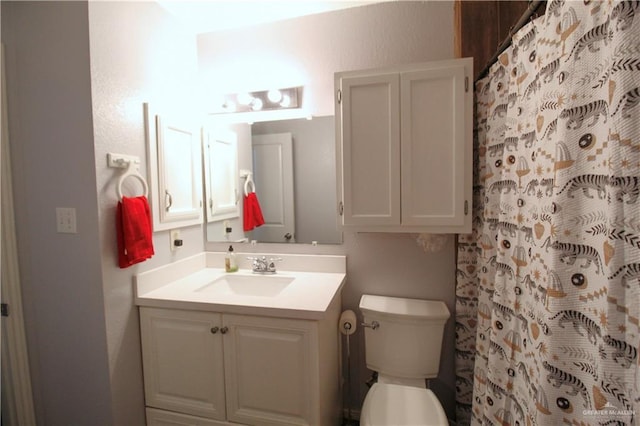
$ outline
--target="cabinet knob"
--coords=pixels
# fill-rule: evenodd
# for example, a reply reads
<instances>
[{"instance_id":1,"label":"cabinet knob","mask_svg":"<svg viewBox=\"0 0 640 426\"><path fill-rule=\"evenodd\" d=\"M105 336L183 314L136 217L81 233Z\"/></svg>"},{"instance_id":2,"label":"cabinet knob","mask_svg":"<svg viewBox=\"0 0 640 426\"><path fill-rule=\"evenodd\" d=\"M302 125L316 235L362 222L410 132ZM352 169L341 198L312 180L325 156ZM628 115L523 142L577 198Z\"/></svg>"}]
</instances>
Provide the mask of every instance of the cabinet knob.
<instances>
[{"instance_id":1,"label":"cabinet knob","mask_svg":"<svg viewBox=\"0 0 640 426\"><path fill-rule=\"evenodd\" d=\"M212 334L216 334L219 330L219 327L215 326L217 327L212 327L210 330Z\"/></svg>"},{"instance_id":2,"label":"cabinet knob","mask_svg":"<svg viewBox=\"0 0 640 426\"><path fill-rule=\"evenodd\" d=\"M228 331L228 327L225 326L221 328L220 331L222 334L226 334Z\"/></svg>"}]
</instances>

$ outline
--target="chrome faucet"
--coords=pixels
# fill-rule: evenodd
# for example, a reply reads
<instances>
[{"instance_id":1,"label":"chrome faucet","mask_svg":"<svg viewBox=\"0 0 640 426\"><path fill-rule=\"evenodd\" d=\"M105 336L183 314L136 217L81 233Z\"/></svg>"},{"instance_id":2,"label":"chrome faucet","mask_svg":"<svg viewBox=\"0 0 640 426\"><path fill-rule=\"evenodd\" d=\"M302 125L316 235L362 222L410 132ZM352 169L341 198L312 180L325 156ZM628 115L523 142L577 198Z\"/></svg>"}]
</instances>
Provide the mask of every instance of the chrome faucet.
<instances>
[{"instance_id":1,"label":"chrome faucet","mask_svg":"<svg viewBox=\"0 0 640 426\"><path fill-rule=\"evenodd\" d=\"M247 257L248 260L252 260L252 272L260 274L276 274L276 269L275 262L283 260L280 258L269 258L268 260L266 256L262 256L258 257Z\"/></svg>"}]
</instances>

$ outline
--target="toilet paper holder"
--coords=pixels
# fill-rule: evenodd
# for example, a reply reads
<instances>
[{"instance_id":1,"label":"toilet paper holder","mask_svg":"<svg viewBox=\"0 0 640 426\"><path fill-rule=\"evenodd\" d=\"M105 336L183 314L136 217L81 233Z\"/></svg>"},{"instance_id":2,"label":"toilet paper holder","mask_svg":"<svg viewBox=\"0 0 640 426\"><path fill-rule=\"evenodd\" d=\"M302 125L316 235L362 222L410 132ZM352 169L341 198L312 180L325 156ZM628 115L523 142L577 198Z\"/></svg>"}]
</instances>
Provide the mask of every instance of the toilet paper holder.
<instances>
[{"instance_id":1,"label":"toilet paper holder","mask_svg":"<svg viewBox=\"0 0 640 426\"><path fill-rule=\"evenodd\" d=\"M378 329L380 326L379 322L374 320L370 324L365 322L364 322L360 324L364 327L370 328L374 330Z\"/></svg>"}]
</instances>

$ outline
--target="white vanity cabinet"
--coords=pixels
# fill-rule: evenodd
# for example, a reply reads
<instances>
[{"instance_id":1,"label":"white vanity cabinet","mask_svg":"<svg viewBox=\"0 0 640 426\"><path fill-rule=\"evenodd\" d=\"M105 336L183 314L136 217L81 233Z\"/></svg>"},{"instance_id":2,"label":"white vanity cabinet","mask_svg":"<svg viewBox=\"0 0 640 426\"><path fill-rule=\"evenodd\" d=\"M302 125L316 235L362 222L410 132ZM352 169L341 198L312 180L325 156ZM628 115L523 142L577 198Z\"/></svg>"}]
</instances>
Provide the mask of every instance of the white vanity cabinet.
<instances>
[{"instance_id":1,"label":"white vanity cabinet","mask_svg":"<svg viewBox=\"0 0 640 426\"><path fill-rule=\"evenodd\" d=\"M336 126L338 185L338 200L344 230L378 232L407 232L462 233L471 232L472 162L472 59L467 58L383 69L343 72L334 75L337 92L336 113Z\"/></svg>"},{"instance_id":2,"label":"white vanity cabinet","mask_svg":"<svg viewBox=\"0 0 640 426\"><path fill-rule=\"evenodd\" d=\"M140 308L140 317L146 405L152 407L214 419L222 420L226 419L225 402L223 348L223 335L219 332L222 316L217 313L149 308Z\"/></svg>"},{"instance_id":3,"label":"white vanity cabinet","mask_svg":"<svg viewBox=\"0 0 640 426\"><path fill-rule=\"evenodd\" d=\"M340 423L339 358L337 322L339 313L339 303L335 303L323 320L305 320L147 307L140 307L143 362L148 425L209 425L232 424L261 425L336 425Z\"/></svg>"}]
</instances>

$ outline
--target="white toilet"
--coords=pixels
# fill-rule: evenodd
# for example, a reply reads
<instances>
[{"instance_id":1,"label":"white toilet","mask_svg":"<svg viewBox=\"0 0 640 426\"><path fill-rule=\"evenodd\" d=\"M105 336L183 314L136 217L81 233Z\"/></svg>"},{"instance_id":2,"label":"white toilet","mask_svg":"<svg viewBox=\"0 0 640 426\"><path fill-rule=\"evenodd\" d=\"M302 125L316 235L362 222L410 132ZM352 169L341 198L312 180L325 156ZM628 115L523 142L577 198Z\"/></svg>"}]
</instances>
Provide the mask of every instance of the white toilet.
<instances>
[{"instance_id":1,"label":"white toilet","mask_svg":"<svg viewBox=\"0 0 640 426\"><path fill-rule=\"evenodd\" d=\"M433 392L426 388L425 379L435 378L438 374L444 326L450 314L444 302L369 295L362 295L359 307L364 316L365 330L366 362L368 368L378 373L378 380L367 393L360 416L360 426L445 426L449 424L442 406Z\"/></svg>"}]
</instances>

